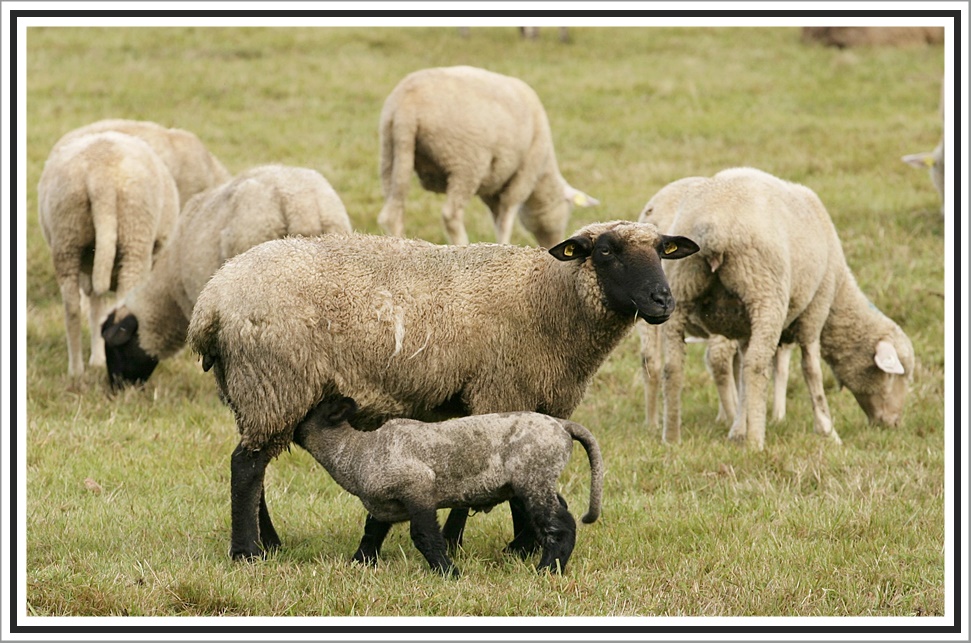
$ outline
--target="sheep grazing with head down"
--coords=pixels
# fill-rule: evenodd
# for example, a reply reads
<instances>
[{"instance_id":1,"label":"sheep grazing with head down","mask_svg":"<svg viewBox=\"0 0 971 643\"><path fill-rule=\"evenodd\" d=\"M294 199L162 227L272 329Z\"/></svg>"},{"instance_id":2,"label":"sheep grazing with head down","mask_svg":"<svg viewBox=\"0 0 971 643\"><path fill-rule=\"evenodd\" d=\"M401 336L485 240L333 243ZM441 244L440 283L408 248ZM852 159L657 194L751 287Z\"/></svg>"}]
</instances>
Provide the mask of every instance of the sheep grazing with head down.
<instances>
[{"instance_id":1,"label":"sheep grazing with head down","mask_svg":"<svg viewBox=\"0 0 971 643\"><path fill-rule=\"evenodd\" d=\"M169 170L175 180L179 195L179 207L182 208L191 197L204 190L229 180L231 175L218 159L212 155L196 135L183 129L165 127L154 122L123 119L104 119L68 132L59 139L54 148L87 134L115 131L137 137L149 145Z\"/></svg>"},{"instance_id":2,"label":"sheep grazing with head down","mask_svg":"<svg viewBox=\"0 0 971 643\"><path fill-rule=\"evenodd\" d=\"M128 294L109 314L102 326L109 380L113 387L146 381L160 361L177 353L184 345L190 317L198 294L211 276L226 260L262 242L290 235L346 234L351 232L351 225L345 208L338 195L323 176L311 169L276 165L254 167L220 186L196 195L185 207L169 243L159 255L145 282Z\"/></svg>"},{"instance_id":3,"label":"sheep grazing with head down","mask_svg":"<svg viewBox=\"0 0 971 643\"><path fill-rule=\"evenodd\" d=\"M204 370L212 370L223 398L233 410L241 440L232 457L232 557L249 558L280 544L262 496L265 466L291 443L294 428L319 401L348 395L361 407L353 422L358 428L375 427L396 416L424 420L498 412L535 411L566 419L578 405L594 372L639 317L655 324L664 322L676 308L661 267L661 259L681 259L699 250L690 239L660 234L654 225L625 221L590 224L550 249L504 245L438 246L420 241L362 234L268 241L228 261L206 285L195 304L187 342L202 358ZM446 538L457 541L464 525L463 510L455 509L444 526ZM510 501L517 538L531 539L525 518L515 499Z\"/></svg>"},{"instance_id":4,"label":"sheep grazing with head down","mask_svg":"<svg viewBox=\"0 0 971 643\"><path fill-rule=\"evenodd\" d=\"M690 235L703 249L694 257L668 266L666 273L679 306L662 329L664 366L664 440L677 441L680 436L680 396L682 384L685 334L718 335L739 341L742 359L739 387L739 405L728 437L763 449L769 364L781 344L800 345L803 374L812 400L815 431L839 443L823 390L820 356L830 365L838 381L850 389L870 420L893 425L899 423L914 364L913 345L900 327L873 306L859 288L845 260L836 229L818 196L805 186L790 183L753 168L732 168L710 177L678 181L662 189L647 206L656 213L660 207L676 208L666 233Z\"/></svg>"},{"instance_id":5,"label":"sheep grazing with head down","mask_svg":"<svg viewBox=\"0 0 971 643\"><path fill-rule=\"evenodd\" d=\"M603 484L603 462L598 444L588 429L574 422L530 412L484 414L431 423L407 419L392 419L374 431L358 431L347 421L357 409L350 397L319 403L296 428L293 440L312 454L342 488L359 497L368 512L364 536L352 559L373 565L392 523L410 521L411 539L433 569L453 578L460 574L448 554L449 547L438 525L436 509L457 507L487 512L500 503L518 497L543 550L537 569L563 573L575 545L576 524L557 488L558 478L569 461L575 439L586 449L591 469L590 506L581 521L589 524L599 518ZM509 548L523 555L529 552L517 550L515 540Z\"/></svg>"},{"instance_id":6,"label":"sheep grazing with head down","mask_svg":"<svg viewBox=\"0 0 971 643\"><path fill-rule=\"evenodd\" d=\"M465 205L477 194L492 212L498 243L509 243L517 212L523 225L546 249L563 239L572 205L591 206L600 202L569 185L559 172L547 115L535 91L522 80L471 66L427 68L407 75L394 89L385 101L380 119L381 179L386 201L377 221L388 235L404 236L404 203L413 169L426 190L447 194L442 216L450 243L465 245L469 241L463 222Z\"/></svg>"},{"instance_id":7,"label":"sheep grazing with head down","mask_svg":"<svg viewBox=\"0 0 971 643\"><path fill-rule=\"evenodd\" d=\"M56 276L65 308L69 376L78 377L84 373L81 339L81 296L87 297L88 302L91 342L90 365L99 366L105 364L105 348L98 329L109 292L123 296L145 278L151 268L154 254L165 244L178 215L178 192L173 178L156 153L141 139L117 132L104 132L77 137L55 147L46 161L37 188L39 222L45 239L50 247Z\"/></svg>"}]
</instances>

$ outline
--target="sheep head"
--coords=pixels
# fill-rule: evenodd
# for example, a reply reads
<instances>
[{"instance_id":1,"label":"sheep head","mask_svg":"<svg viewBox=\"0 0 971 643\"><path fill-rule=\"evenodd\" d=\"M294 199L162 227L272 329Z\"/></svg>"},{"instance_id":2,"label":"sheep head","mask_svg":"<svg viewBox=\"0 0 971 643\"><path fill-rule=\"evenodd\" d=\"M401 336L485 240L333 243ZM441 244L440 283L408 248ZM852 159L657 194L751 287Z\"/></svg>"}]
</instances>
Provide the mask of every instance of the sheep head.
<instances>
[{"instance_id":1,"label":"sheep head","mask_svg":"<svg viewBox=\"0 0 971 643\"><path fill-rule=\"evenodd\" d=\"M117 390L131 384L140 384L146 382L156 367L159 360L144 350L141 345L138 332L138 320L133 314L123 309L116 309L110 313L102 325L101 333L105 343L106 364L111 388Z\"/></svg>"},{"instance_id":2,"label":"sheep head","mask_svg":"<svg viewBox=\"0 0 971 643\"><path fill-rule=\"evenodd\" d=\"M550 249L549 254L561 261L587 261L596 275L603 303L606 308L619 314L639 317L652 325L667 321L676 305L661 265L661 259L681 259L699 251L699 246L687 237L662 235L654 224L626 221L615 221L608 223L592 224L580 230L573 236Z\"/></svg>"}]
</instances>

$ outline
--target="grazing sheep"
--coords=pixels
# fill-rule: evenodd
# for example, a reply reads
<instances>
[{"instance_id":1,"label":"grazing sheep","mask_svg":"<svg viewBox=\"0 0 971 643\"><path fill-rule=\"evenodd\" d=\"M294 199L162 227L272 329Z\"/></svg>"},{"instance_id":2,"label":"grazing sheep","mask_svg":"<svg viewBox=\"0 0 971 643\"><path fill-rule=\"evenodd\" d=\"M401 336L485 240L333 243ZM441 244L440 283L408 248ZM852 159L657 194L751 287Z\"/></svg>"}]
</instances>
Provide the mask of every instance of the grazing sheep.
<instances>
[{"instance_id":1,"label":"grazing sheep","mask_svg":"<svg viewBox=\"0 0 971 643\"><path fill-rule=\"evenodd\" d=\"M312 236L327 233L351 233L351 225L344 205L326 179L315 170L277 165L255 167L220 186L196 195L186 206L168 245L159 255L148 278L112 310L102 326L109 380L113 387L146 381L160 360L172 356L183 347L193 306L203 285L226 260L262 242L290 235Z\"/></svg>"},{"instance_id":2,"label":"grazing sheep","mask_svg":"<svg viewBox=\"0 0 971 643\"><path fill-rule=\"evenodd\" d=\"M172 174L178 188L180 209L194 195L206 189L220 184L232 178L229 172L206 148L195 134L182 129L166 128L154 122L119 119L105 119L73 130L62 136L55 145L55 148L81 136L108 131L116 131L142 139L155 151Z\"/></svg>"},{"instance_id":3,"label":"grazing sheep","mask_svg":"<svg viewBox=\"0 0 971 643\"><path fill-rule=\"evenodd\" d=\"M380 121L381 160L380 167L385 203L378 220L384 232L394 236L404 236L404 203L413 169L425 190L447 194L442 217L450 243L466 245L469 240L463 222L465 205L477 194L493 213L497 241L508 244L517 212L523 225L547 249L563 239L572 205L591 206L600 202L567 184L558 170L548 118L536 93L523 80L468 66L423 69L409 74L394 89L384 103Z\"/></svg>"},{"instance_id":4,"label":"grazing sheep","mask_svg":"<svg viewBox=\"0 0 971 643\"><path fill-rule=\"evenodd\" d=\"M393 417L427 420L492 412L535 411L566 419L581 400L591 376L639 316L650 323L663 323L674 309L660 259L679 259L699 250L690 239L660 235L655 226L628 221L590 224L550 250L506 245L437 246L421 241L369 235L269 241L228 261L206 285L195 303L187 343L202 356L203 369L212 369L221 394L234 413L241 440L232 457L232 557L251 557L279 543L263 499L263 478L267 464L291 443L294 426L322 399L349 395L362 407L353 422L360 428L374 427ZM458 540L465 522L461 510L454 510L444 528L449 540ZM529 538L515 502L511 503L517 537Z\"/></svg>"},{"instance_id":5,"label":"grazing sheep","mask_svg":"<svg viewBox=\"0 0 971 643\"><path fill-rule=\"evenodd\" d=\"M666 273L679 306L662 330L664 350L664 441L672 442L680 439L680 410L685 334L719 335L739 341L742 358L738 410L728 437L761 449L764 445L766 390L770 361L781 344L799 344L802 355L802 368L813 406L815 431L838 442L823 390L820 356L830 365L838 381L850 389L870 420L895 426L899 422L914 364L913 345L900 327L874 307L861 292L845 260L836 230L820 200L811 190L751 168L729 168L708 179L676 182L655 195L654 213L661 201L677 209L667 233L691 235L703 249L694 258L667 266Z\"/></svg>"},{"instance_id":6,"label":"grazing sheep","mask_svg":"<svg viewBox=\"0 0 971 643\"><path fill-rule=\"evenodd\" d=\"M590 506L581 521L591 524L599 517L603 483L603 463L599 446L590 431L575 422L529 412L484 414L431 423L407 419L392 419L374 431L358 431L347 421L357 409L351 398L321 402L294 431L294 441L312 454L342 488L359 497L368 512L364 536L352 560L373 565L392 523L410 521L411 539L433 569L447 576L459 577L437 520L437 509L457 507L487 512L498 504L518 497L543 548L537 569L563 573L575 545L576 524L557 488L557 482L572 453L573 440L579 441L587 452L591 469Z\"/></svg>"},{"instance_id":7,"label":"grazing sheep","mask_svg":"<svg viewBox=\"0 0 971 643\"><path fill-rule=\"evenodd\" d=\"M801 37L804 42L818 42L824 45L840 48L867 46L891 46L902 47L918 45L939 44L944 43L944 27L802 27Z\"/></svg>"},{"instance_id":8,"label":"grazing sheep","mask_svg":"<svg viewBox=\"0 0 971 643\"><path fill-rule=\"evenodd\" d=\"M944 138L943 133L940 141L933 151L906 155L902 157L902 161L914 167L928 169L933 183L938 192L942 202L941 211L943 216L945 199L944 188L944 169L945 165L944 152ZM940 115L943 129L944 121L944 84L942 80L940 104Z\"/></svg>"},{"instance_id":9,"label":"grazing sheep","mask_svg":"<svg viewBox=\"0 0 971 643\"><path fill-rule=\"evenodd\" d=\"M104 343L98 330L107 294L112 290L121 298L148 274L155 254L165 243L178 215L178 192L171 175L156 153L141 139L116 132L104 132L82 136L55 147L45 163L37 189L39 219L44 237L51 249L55 272L65 309L68 352L68 374L73 377L81 376L84 370L81 341L81 296L88 299L91 346L90 365L99 366L105 363Z\"/></svg>"},{"instance_id":10,"label":"grazing sheep","mask_svg":"<svg viewBox=\"0 0 971 643\"><path fill-rule=\"evenodd\" d=\"M706 369L714 380L719 396L719 407L716 420L731 424L734 420L738 402L737 381L737 372L740 366L738 355L738 342L716 334L707 334L702 330L690 328L690 321L687 330L687 341L702 341L706 343L705 361ZM651 326L639 320L636 325L640 338L642 373L645 385L645 421L648 426L658 426L660 416L658 402L661 390L662 354L661 332L659 326ZM657 193L645 206L637 220L654 224L660 230L667 230L675 218L680 201L686 192L687 186L703 183L705 179L698 177L688 177L676 181ZM773 419L780 420L785 417L786 398L789 367L792 345L780 345L776 351L773 376L774 386Z\"/></svg>"}]
</instances>

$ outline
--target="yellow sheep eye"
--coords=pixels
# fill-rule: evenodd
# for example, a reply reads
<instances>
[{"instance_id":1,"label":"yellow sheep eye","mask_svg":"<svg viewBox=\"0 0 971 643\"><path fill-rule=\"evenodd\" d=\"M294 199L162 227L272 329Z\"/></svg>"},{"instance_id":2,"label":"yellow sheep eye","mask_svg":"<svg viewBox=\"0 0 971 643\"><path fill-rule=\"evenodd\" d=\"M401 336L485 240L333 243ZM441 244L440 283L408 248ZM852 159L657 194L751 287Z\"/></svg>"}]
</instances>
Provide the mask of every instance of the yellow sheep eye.
<instances>
[{"instance_id":1,"label":"yellow sheep eye","mask_svg":"<svg viewBox=\"0 0 971 643\"><path fill-rule=\"evenodd\" d=\"M664 248L664 254L667 255L675 252L678 248L677 244L673 242L668 242Z\"/></svg>"},{"instance_id":2,"label":"yellow sheep eye","mask_svg":"<svg viewBox=\"0 0 971 643\"><path fill-rule=\"evenodd\" d=\"M563 255L569 257L573 256L574 250L574 245L572 244L567 244L563 249Z\"/></svg>"}]
</instances>

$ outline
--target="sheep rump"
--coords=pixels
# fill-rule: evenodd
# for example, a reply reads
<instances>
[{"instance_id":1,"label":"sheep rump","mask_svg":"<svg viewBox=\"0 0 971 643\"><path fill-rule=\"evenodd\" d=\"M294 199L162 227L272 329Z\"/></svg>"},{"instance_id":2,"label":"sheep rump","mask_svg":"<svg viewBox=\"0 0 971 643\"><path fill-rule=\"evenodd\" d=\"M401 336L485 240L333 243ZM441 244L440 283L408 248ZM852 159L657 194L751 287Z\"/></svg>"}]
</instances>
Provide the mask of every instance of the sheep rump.
<instances>
[{"instance_id":1,"label":"sheep rump","mask_svg":"<svg viewBox=\"0 0 971 643\"><path fill-rule=\"evenodd\" d=\"M558 170L547 114L534 90L522 80L471 66L427 68L411 73L396 86L384 103L379 126L381 151L380 170L385 202L378 220L385 233L404 237L404 206L412 171L417 172L423 189L446 194L442 217L450 243L464 245L469 241L463 222L465 205L477 194L492 212L498 243L509 243L516 215L541 246L548 248L563 239L571 205L592 206L599 201L568 185Z\"/></svg>"},{"instance_id":2,"label":"sheep rump","mask_svg":"<svg viewBox=\"0 0 971 643\"><path fill-rule=\"evenodd\" d=\"M37 187L39 220L44 237L51 249L55 272L65 309L68 352L68 374L73 377L82 376L84 369L81 341L81 296L88 298L91 341L90 365L104 365L105 355L99 325L109 291L121 297L138 284L150 270L154 255L165 243L178 215L178 194L174 180L158 156L140 139L116 132L104 132L77 137L53 149L45 164Z\"/></svg>"}]
</instances>

